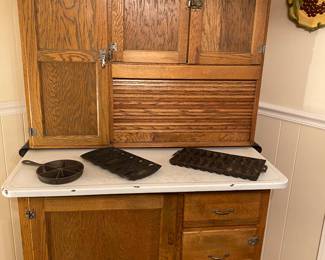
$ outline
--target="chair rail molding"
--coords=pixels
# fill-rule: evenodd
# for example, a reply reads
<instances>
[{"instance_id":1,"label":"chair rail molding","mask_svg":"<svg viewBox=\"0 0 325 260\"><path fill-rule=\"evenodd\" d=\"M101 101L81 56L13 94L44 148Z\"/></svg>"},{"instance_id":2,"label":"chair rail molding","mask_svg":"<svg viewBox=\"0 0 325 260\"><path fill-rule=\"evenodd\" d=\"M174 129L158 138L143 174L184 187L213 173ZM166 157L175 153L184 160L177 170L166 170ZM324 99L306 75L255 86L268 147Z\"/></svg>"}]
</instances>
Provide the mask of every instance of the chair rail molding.
<instances>
[{"instance_id":1,"label":"chair rail molding","mask_svg":"<svg viewBox=\"0 0 325 260\"><path fill-rule=\"evenodd\" d=\"M259 107L258 114L261 115L273 118L291 122L299 124L313 127L321 129L325 129L325 115L314 113L306 112L306 111L289 108L281 106L263 102L259 102Z\"/></svg>"},{"instance_id":2,"label":"chair rail molding","mask_svg":"<svg viewBox=\"0 0 325 260\"><path fill-rule=\"evenodd\" d=\"M24 112L25 110L25 105L23 102L17 101L11 101L7 102L0 102L0 116L16 114L20 114Z\"/></svg>"}]
</instances>

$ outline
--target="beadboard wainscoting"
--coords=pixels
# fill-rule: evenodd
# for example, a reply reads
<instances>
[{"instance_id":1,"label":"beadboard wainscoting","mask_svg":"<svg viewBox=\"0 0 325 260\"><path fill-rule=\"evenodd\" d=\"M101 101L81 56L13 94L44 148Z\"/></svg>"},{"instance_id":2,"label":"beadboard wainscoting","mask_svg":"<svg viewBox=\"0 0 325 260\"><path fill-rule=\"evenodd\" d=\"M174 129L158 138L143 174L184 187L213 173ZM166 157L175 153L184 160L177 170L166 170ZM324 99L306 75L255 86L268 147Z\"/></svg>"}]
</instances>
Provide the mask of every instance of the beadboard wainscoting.
<instances>
[{"instance_id":1,"label":"beadboard wainscoting","mask_svg":"<svg viewBox=\"0 0 325 260\"><path fill-rule=\"evenodd\" d=\"M325 211L325 191L324 187L325 175L325 162L324 158L325 150L325 120L322 116L263 103L260 106L255 140L263 147L263 154L283 172L289 180L289 185L287 189L274 191L271 196L271 201L264 247L263 260L291 260L296 259L303 260L322 259L318 254L322 254L320 249L324 215Z\"/></svg>"},{"instance_id":2,"label":"beadboard wainscoting","mask_svg":"<svg viewBox=\"0 0 325 260\"><path fill-rule=\"evenodd\" d=\"M24 144L27 139L26 130L26 118L23 104L19 102L0 102L0 187L7 176L13 169L19 160L18 149ZM22 260L22 252L20 230L18 214L17 201L16 199L8 199L1 196L0 197L0 260Z\"/></svg>"}]
</instances>

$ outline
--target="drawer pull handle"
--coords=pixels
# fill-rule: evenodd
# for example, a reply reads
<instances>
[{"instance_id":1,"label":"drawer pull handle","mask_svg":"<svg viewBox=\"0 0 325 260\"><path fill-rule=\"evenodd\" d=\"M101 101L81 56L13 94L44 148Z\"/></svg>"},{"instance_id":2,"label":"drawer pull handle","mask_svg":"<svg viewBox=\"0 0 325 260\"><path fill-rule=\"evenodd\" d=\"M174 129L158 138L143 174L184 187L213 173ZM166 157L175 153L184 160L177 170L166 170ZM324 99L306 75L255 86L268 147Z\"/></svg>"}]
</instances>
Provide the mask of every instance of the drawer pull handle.
<instances>
[{"instance_id":1,"label":"drawer pull handle","mask_svg":"<svg viewBox=\"0 0 325 260\"><path fill-rule=\"evenodd\" d=\"M222 257L212 256L208 256L209 259L214 260L224 260L230 256L230 254L226 253L228 254L226 254Z\"/></svg>"},{"instance_id":2,"label":"drawer pull handle","mask_svg":"<svg viewBox=\"0 0 325 260\"><path fill-rule=\"evenodd\" d=\"M213 211L213 212L218 215L228 215L232 213L234 213L235 210L232 208L230 208L228 209L221 210L217 209Z\"/></svg>"}]
</instances>

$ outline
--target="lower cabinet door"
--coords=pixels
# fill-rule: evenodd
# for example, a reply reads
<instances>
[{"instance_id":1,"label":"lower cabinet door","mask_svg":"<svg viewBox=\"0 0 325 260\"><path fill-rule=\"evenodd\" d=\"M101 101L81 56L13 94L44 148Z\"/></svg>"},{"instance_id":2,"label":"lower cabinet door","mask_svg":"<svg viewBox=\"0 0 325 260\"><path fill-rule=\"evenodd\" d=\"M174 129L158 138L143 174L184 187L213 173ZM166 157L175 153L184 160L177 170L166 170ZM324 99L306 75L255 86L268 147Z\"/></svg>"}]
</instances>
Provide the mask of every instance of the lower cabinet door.
<instances>
[{"instance_id":1,"label":"lower cabinet door","mask_svg":"<svg viewBox=\"0 0 325 260\"><path fill-rule=\"evenodd\" d=\"M253 227L252 228L240 227L242 228L217 229L200 231L188 231L183 233L183 244L182 259L185 260L252 260L257 260L259 256L259 247L257 246L258 240L257 235L257 229Z\"/></svg>"},{"instance_id":2,"label":"lower cabinet door","mask_svg":"<svg viewBox=\"0 0 325 260\"><path fill-rule=\"evenodd\" d=\"M43 260L121 260L175 260L177 231L176 223L177 213L177 195L133 195L131 196L105 196L50 198L40 198L20 199L19 203L24 253L24 259ZM28 214L28 210L32 210L34 214Z\"/></svg>"}]
</instances>

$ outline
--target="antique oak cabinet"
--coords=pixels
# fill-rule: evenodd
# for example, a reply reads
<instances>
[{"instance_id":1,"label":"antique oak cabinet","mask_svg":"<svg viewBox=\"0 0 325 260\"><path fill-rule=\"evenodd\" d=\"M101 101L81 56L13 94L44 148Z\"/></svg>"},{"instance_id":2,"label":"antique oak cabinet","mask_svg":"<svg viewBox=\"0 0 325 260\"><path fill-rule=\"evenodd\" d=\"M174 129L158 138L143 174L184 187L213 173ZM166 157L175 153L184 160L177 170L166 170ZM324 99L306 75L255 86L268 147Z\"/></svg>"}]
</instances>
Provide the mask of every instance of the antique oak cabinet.
<instances>
[{"instance_id":1,"label":"antique oak cabinet","mask_svg":"<svg viewBox=\"0 0 325 260\"><path fill-rule=\"evenodd\" d=\"M30 128L30 146L36 148L69 147L95 147L111 145L125 147L229 146L247 146L253 143L266 36L269 0L18 0L24 67L27 104Z\"/></svg>"},{"instance_id":2,"label":"antique oak cabinet","mask_svg":"<svg viewBox=\"0 0 325 260\"><path fill-rule=\"evenodd\" d=\"M256 118L259 96L269 8L269 0L18 0L27 107L31 148L91 148L105 146L129 147L250 146L254 140ZM25 259L42 260L50 259L165 260L256 260L260 259L268 202L269 191L251 191L179 192L170 193L55 197L47 196L19 198L20 215Z\"/></svg>"}]
</instances>

